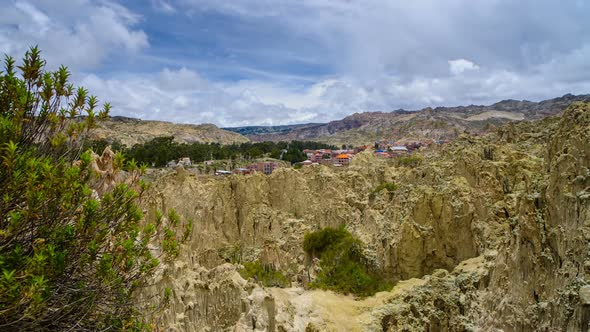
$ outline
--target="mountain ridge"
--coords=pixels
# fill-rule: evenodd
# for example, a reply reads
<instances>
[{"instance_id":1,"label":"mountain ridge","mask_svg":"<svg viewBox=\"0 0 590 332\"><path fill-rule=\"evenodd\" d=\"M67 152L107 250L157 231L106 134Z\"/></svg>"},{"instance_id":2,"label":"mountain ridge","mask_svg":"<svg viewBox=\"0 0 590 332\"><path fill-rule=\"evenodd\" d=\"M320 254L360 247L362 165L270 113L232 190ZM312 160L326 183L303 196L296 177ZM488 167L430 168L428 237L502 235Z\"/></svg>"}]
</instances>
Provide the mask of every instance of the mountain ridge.
<instances>
[{"instance_id":1,"label":"mountain ridge","mask_svg":"<svg viewBox=\"0 0 590 332\"><path fill-rule=\"evenodd\" d=\"M213 143L228 144L249 142L249 139L240 134L222 129L213 124L208 123L204 124L179 124L165 121L149 120L143 120L135 118L120 116L114 116L104 121L99 121L96 128L92 129L89 133L90 139L97 140L106 140L112 142L117 141L129 147L139 143L145 143L156 137L173 136L175 141L181 143Z\"/></svg>"},{"instance_id":2,"label":"mountain ridge","mask_svg":"<svg viewBox=\"0 0 590 332\"><path fill-rule=\"evenodd\" d=\"M590 94L582 95L567 94L562 96L537 102L522 100L506 99L490 105L477 105L442 107L428 107L418 110L397 109L390 112L374 111L353 113L339 120L335 120L325 123L309 123L273 126L252 126L220 128L213 124L179 124L171 122L154 120L145 120L123 116L112 116L90 132L90 138L96 140L105 139L111 141L118 141L128 146L146 142L156 137L174 136L176 142L185 143L197 142L226 144L268 141L290 141L294 140L315 141L336 145L364 145L383 140L396 141L421 140L452 140L464 132L480 135L485 134L505 123L526 120L537 120L545 117L559 114L574 102L590 102Z\"/></svg>"},{"instance_id":3,"label":"mountain ridge","mask_svg":"<svg viewBox=\"0 0 590 332\"><path fill-rule=\"evenodd\" d=\"M354 113L341 119L321 124L310 123L285 126L254 126L257 130L244 130L251 127L236 127L223 129L242 134L254 141L316 140L332 144L369 144L375 140L388 139L402 140L407 139L423 139L446 140L456 138L461 132L468 132L476 134L483 134L496 127L507 122L527 120L536 120L548 116L557 115L574 102L590 101L590 94L582 95L567 94L562 96L537 102L522 100L506 99L490 105L478 105L443 107L428 107L414 111L399 109L388 113L383 111Z\"/></svg>"}]
</instances>

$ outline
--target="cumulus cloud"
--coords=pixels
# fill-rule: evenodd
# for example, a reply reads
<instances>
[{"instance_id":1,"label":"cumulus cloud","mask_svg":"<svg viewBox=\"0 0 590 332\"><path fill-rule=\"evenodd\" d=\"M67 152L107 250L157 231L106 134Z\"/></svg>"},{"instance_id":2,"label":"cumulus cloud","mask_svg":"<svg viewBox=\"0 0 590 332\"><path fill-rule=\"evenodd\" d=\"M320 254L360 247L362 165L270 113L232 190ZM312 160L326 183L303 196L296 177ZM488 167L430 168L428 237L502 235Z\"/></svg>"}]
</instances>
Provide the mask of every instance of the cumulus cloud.
<instances>
[{"instance_id":1,"label":"cumulus cloud","mask_svg":"<svg viewBox=\"0 0 590 332\"><path fill-rule=\"evenodd\" d=\"M49 28L50 21L49 17L27 2L17 1L15 5L16 8L31 18L36 28L39 28L39 34L44 35Z\"/></svg>"},{"instance_id":2,"label":"cumulus cloud","mask_svg":"<svg viewBox=\"0 0 590 332\"><path fill-rule=\"evenodd\" d=\"M324 65L338 72L359 76L371 76L385 72L392 73L410 80L417 76L438 75L448 71L448 59L476 59L479 66L523 71L528 66L544 63L564 52L569 52L579 47L582 41L588 41L590 25L585 22L584 13L590 12L590 2L565 2L554 0L535 1L487 0L478 1L456 0L450 1L422 0L406 2L377 0L355 1L325 0L286 0L270 2L266 0L223 1L207 0L178 0L182 4L200 12L213 11L241 19L251 25L261 24L278 31L285 30L284 42L272 41L274 47L280 49L299 49L300 54L308 52L305 43L313 46L314 52L319 52ZM293 36L302 36L302 42L292 46Z\"/></svg>"},{"instance_id":3,"label":"cumulus cloud","mask_svg":"<svg viewBox=\"0 0 590 332\"><path fill-rule=\"evenodd\" d=\"M449 69L452 74L455 75L459 75L467 71L479 70L479 66L472 62L468 60L462 59L455 59L457 60L452 60L448 61L449 65Z\"/></svg>"},{"instance_id":4,"label":"cumulus cloud","mask_svg":"<svg viewBox=\"0 0 590 332\"><path fill-rule=\"evenodd\" d=\"M164 68L158 75L156 82L161 89L169 91L192 91L197 92L200 90L205 90L209 88L209 83L197 73L184 67L183 67L178 70L171 70L168 68Z\"/></svg>"},{"instance_id":5,"label":"cumulus cloud","mask_svg":"<svg viewBox=\"0 0 590 332\"><path fill-rule=\"evenodd\" d=\"M166 69L157 73L105 79L93 74L83 77L80 81L82 85L99 96L107 96L114 107L113 114L118 115L128 115L144 119L154 119L185 123L214 123L221 126L236 126L257 123L272 125L282 123L296 123L310 116L306 112L293 109L279 103L268 103L262 102L257 93L264 90L258 90L256 81L249 84L237 82L235 87L201 80L197 87L193 78L201 76L196 72L183 68L178 70ZM173 85L168 84L170 76L176 79ZM177 89L182 85L190 88Z\"/></svg>"},{"instance_id":6,"label":"cumulus cloud","mask_svg":"<svg viewBox=\"0 0 590 332\"><path fill-rule=\"evenodd\" d=\"M506 98L537 100L550 96L556 96L571 92L582 93L590 90L590 82L584 81L567 84L551 78L543 70L534 75L524 75L504 70L494 71L479 69L476 75L446 75L430 78L422 77L408 81L392 76L382 76L369 83L349 77L330 78L305 87L295 87L285 84L249 80L221 83L204 80L197 72L184 68L176 70L165 69L160 72L141 76L131 76L107 79L92 75L87 76L80 82L98 96L108 96L114 105L114 114L129 115L145 119L195 123L213 123L220 126L271 125L313 122L324 122L344 117L354 112L373 111L391 111L398 108L414 109L427 106L449 106L465 104L488 104ZM176 78L173 85L169 84L172 78Z\"/></svg>"},{"instance_id":7,"label":"cumulus cloud","mask_svg":"<svg viewBox=\"0 0 590 332\"><path fill-rule=\"evenodd\" d=\"M130 54L136 53L145 48L149 45L146 33L140 29L133 28L140 22L140 17L121 5L108 1L95 2L83 1L27 1L19 0L10 5L4 6L0 16L0 53L6 53L18 57L22 55L26 49L32 45L39 45L50 64L57 66L62 63L66 64L73 69L86 69L95 67L103 62L107 57L123 53Z\"/></svg>"},{"instance_id":8,"label":"cumulus cloud","mask_svg":"<svg viewBox=\"0 0 590 332\"><path fill-rule=\"evenodd\" d=\"M180 95L182 96L175 97L173 100L172 105L177 109L185 109L189 107L190 105L189 101L187 97Z\"/></svg>"},{"instance_id":9,"label":"cumulus cloud","mask_svg":"<svg viewBox=\"0 0 590 332\"><path fill-rule=\"evenodd\" d=\"M539 100L569 93L587 93L590 89L590 28L585 14L590 12L590 2L546 0L417 1L265 0L222 1L212 0L150 0L151 6L133 6L134 2L107 0L80 0L66 2L62 0L15 0L0 13L0 51L18 55L30 44L39 44L52 64L64 63L74 68L74 77L98 96L113 102L115 114L180 122L211 122L221 126L323 122L341 118L352 113L466 104L489 104L505 98Z\"/></svg>"}]
</instances>

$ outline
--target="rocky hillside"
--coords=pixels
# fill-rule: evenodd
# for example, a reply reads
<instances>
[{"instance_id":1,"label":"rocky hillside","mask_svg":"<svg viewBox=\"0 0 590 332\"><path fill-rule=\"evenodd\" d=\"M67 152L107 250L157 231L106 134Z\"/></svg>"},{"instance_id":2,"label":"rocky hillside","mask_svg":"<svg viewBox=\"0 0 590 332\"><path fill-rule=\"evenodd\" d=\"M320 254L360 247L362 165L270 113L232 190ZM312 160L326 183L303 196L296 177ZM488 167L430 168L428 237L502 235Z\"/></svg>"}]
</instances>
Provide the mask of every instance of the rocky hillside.
<instances>
[{"instance_id":1,"label":"rocky hillside","mask_svg":"<svg viewBox=\"0 0 590 332\"><path fill-rule=\"evenodd\" d=\"M562 115L532 122L510 123L483 137L462 134L452 143L420 152L419 162L412 165L394 160L375 159L369 152L358 155L350 167L338 169L323 167L278 170L271 175L233 176L226 178L197 177L181 170L157 180L149 191L146 207L148 221L155 218L156 210L167 211L173 209L194 221L194 226L177 259L162 265L151 287L145 290L138 301L156 306L168 292L169 306L151 314L156 326L173 331L588 331L590 316L590 104L575 104ZM395 285L392 289L363 299L303 287L317 269L317 262L308 257L301 247L305 232L341 224L365 243L364 253ZM263 287L255 280L244 280L237 271L241 263L256 260L281 271L290 279L290 288ZM398 190L370 195L376 187L386 181L396 183ZM540 116L538 109L530 118Z\"/></svg>"},{"instance_id":2,"label":"rocky hillside","mask_svg":"<svg viewBox=\"0 0 590 332\"><path fill-rule=\"evenodd\" d=\"M488 132L505 123L522 120L535 120L546 116L559 114L568 107L571 103L581 101L590 101L590 95L573 96L569 94L562 97L539 102L507 100L488 106L469 106L428 108L417 111L409 111L399 110L388 113L382 112L375 112L357 113L343 119L324 124L313 124L281 128L274 131L272 126L266 132L259 128L255 131L249 130L245 131L241 128L229 128L229 130L243 133L254 141L309 140L315 140L337 145L346 144L370 144L376 140L389 139L452 139L465 131L475 134L482 134Z\"/></svg>"},{"instance_id":3,"label":"rocky hillside","mask_svg":"<svg viewBox=\"0 0 590 332\"><path fill-rule=\"evenodd\" d=\"M176 141L181 143L204 142L214 142L224 144L241 143L248 142L249 139L237 133L221 129L211 124L194 125L190 124L177 124L168 122L156 121L149 121L131 118L121 117L113 117L106 121L102 121L98 123L98 128L93 129L90 133L90 138L97 139L117 140L130 147L138 143L144 143L156 137L169 136L174 136Z\"/></svg>"}]
</instances>

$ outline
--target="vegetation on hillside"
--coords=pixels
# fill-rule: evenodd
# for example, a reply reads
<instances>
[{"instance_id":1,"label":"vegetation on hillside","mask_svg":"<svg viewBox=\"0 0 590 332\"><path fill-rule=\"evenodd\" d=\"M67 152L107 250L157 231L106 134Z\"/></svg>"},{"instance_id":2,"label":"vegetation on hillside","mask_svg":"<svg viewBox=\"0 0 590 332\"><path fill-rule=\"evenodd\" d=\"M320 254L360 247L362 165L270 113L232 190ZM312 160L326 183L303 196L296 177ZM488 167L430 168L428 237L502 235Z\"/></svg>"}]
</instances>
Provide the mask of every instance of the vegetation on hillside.
<instances>
[{"instance_id":1,"label":"vegetation on hillside","mask_svg":"<svg viewBox=\"0 0 590 332\"><path fill-rule=\"evenodd\" d=\"M374 189L369 195L370 199L374 199L378 193L379 193L385 190L386 191L390 194L391 194L397 190L397 186L395 183L391 182L383 182Z\"/></svg>"},{"instance_id":2,"label":"vegetation on hillside","mask_svg":"<svg viewBox=\"0 0 590 332\"><path fill-rule=\"evenodd\" d=\"M419 166L422 162L422 158L419 156L407 156L403 157L400 157L395 159L397 163L398 166L402 166L409 167L413 168Z\"/></svg>"},{"instance_id":3,"label":"vegetation on hillside","mask_svg":"<svg viewBox=\"0 0 590 332\"><path fill-rule=\"evenodd\" d=\"M320 258L320 264L321 270L315 280L311 282L310 287L331 290L346 294L350 293L360 296L370 296L381 290L386 290L391 285L380 277L378 273L365 257L362 250L363 246L362 242L343 227L333 228L328 227L318 231L306 234L304 238L303 247L308 255Z\"/></svg>"},{"instance_id":4,"label":"vegetation on hillside","mask_svg":"<svg viewBox=\"0 0 590 332\"><path fill-rule=\"evenodd\" d=\"M245 267L239 270L240 275L245 279L251 279L259 283L264 286L269 287L289 287L289 280L279 271L275 269L272 265L262 264L258 261L254 262L246 262L242 265Z\"/></svg>"},{"instance_id":5,"label":"vegetation on hillside","mask_svg":"<svg viewBox=\"0 0 590 332\"><path fill-rule=\"evenodd\" d=\"M138 180L141 170L134 161L126 162L121 154L116 156L114 168L126 170L134 180L133 185L120 184L98 197L89 184L99 176L91 171L92 156L89 151L81 153L80 138L99 121L107 116L110 107L107 103L102 110L98 111L98 99L82 88L76 88L68 82L70 74L64 66L53 72L45 70L45 63L37 48L31 48L25 55L21 66L15 66L15 60L6 56L0 79L0 331L63 330L89 331L108 330L135 330L146 328L129 301L144 279L160 263L146 247L158 231L159 225L141 223L143 215L136 202L146 186ZM71 121L82 115L86 116L80 121Z\"/></svg>"},{"instance_id":6,"label":"vegetation on hillside","mask_svg":"<svg viewBox=\"0 0 590 332\"><path fill-rule=\"evenodd\" d=\"M87 146L92 148L96 151L100 151L110 144L116 149L122 151L130 158L132 158L139 163L144 163L158 167L162 167L172 160L177 160L183 157L189 157L194 162L200 162L212 159L216 160L245 158L250 159L265 157L280 159L282 154L282 160L294 163L303 161L307 159L306 155L301 151L304 149L337 149L336 147L322 143L314 142L295 141L289 142L269 142L247 143L227 145L223 145L215 143L194 143L188 144L175 142L173 137L159 137L143 144L137 144L130 148L123 146L117 142L110 143L105 140L87 142Z\"/></svg>"}]
</instances>

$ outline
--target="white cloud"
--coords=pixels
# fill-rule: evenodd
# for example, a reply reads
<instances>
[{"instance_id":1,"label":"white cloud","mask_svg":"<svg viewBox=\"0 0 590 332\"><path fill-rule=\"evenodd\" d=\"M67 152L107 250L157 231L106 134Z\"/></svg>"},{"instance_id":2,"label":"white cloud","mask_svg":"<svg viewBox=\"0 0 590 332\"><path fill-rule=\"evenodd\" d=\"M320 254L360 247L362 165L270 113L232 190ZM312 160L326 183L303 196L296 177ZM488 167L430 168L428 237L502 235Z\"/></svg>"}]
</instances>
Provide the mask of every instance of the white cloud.
<instances>
[{"instance_id":1,"label":"white cloud","mask_svg":"<svg viewBox=\"0 0 590 332\"><path fill-rule=\"evenodd\" d=\"M244 125L255 123L277 124L281 122L294 123L302 121L301 115L308 116L307 113L298 112L283 105L262 102L254 91L258 88L254 82L250 89L247 84L237 82L235 87L229 87L223 84L215 84L202 80L198 86L194 85L194 77L200 77L196 72L183 68L178 70L166 69L158 73L136 76L130 76L113 79L103 79L96 75L88 75L80 80L82 85L98 96L106 96L113 105L113 114L130 115L145 119L156 119L177 122L189 122L193 123L212 122L221 126ZM172 79L176 79L174 85L169 84ZM177 89L181 85L189 88Z\"/></svg>"},{"instance_id":2,"label":"white cloud","mask_svg":"<svg viewBox=\"0 0 590 332\"><path fill-rule=\"evenodd\" d=\"M541 5L537 0L526 0L515 2L511 0L487 0L475 1L461 0L443 1L433 0L399 1L368 0L362 1L320 0L283 0L279 1L259 0L225 1L209 0L178 0L179 4L200 12L214 11L244 20L247 24L267 26L270 31L284 31L285 43L271 39L276 53L288 54L290 50L314 59L321 59L323 64L341 74L365 78L384 73L400 75L409 80L417 76L440 75L448 72L448 59L477 59L477 65L488 68L522 70L529 66L547 62L558 53L568 52L578 47L581 41L589 41L590 25L585 22L590 3L578 4L554 0L543 1ZM292 36L301 37L301 42L294 44ZM259 57L265 58L265 52L260 51Z\"/></svg>"},{"instance_id":3,"label":"white cloud","mask_svg":"<svg viewBox=\"0 0 590 332\"><path fill-rule=\"evenodd\" d=\"M19 0L12 5L4 6L0 16L0 53L6 53L20 58L27 48L33 45L38 45L51 66L56 67L63 63L73 70L94 68L110 56L123 54L128 55L136 53L149 46L148 39L144 31L133 28L139 22L140 17L119 4L107 0L98 2L84 1L66 1L62 0L29 2Z\"/></svg>"},{"instance_id":4,"label":"white cloud","mask_svg":"<svg viewBox=\"0 0 590 332\"><path fill-rule=\"evenodd\" d=\"M37 29L38 28L41 35L45 34L49 28L50 21L49 17L29 3L21 1L17 1L15 4L15 7L30 17L33 21Z\"/></svg>"},{"instance_id":5,"label":"white cloud","mask_svg":"<svg viewBox=\"0 0 590 332\"><path fill-rule=\"evenodd\" d=\"M194 71L190 70L185 67L183 67L176 71L165 68L159 73L157 80L159 87L166 90L186 91L187 90L192 91L205 89L209 88L209 83Z\"/></svg>"},{"instance_id":6,"label":"white cloud","mask_svg":"<svg viewBox=\"0 0 590 332\"><path fill-rule=\"evenodd\" d=\"M176 13L176 8L173 6L167 1L163 0L152 0L151 3L152 3L152 7L158 11L168 14L171 14Z\"/></svg>"},{"instance_id":7,"label":"white cloud","mask_svg":"<svg viewBox=\"0 0 590 332\"><path fill-rule=\"evenodd\" d=\"M455 59L457 60L452 60L448 61L449 65L449 69L452 74L455 75L460 75L467 71L470 71L479 70L479 66L472 62L468 60L464 59Z\"/></svg>"},{"instance_id":8,"label":"white cloud","mask_svg":"<svg viewBox=\"0 0 590 332\"><path fill-rule=\"evenodd\" d=\"M190 105L189 101L187 97L181 95L174 98L171 105L178 109L185 109L190 106Z\"/></svg>"},{"instance_id":9,"label":"white cloud","mask_svg":"<svg viewBox=\"0 0 590 332\"><path fill-rule=\"evenodd\" d=\"M590 27L584 14L590 7L590 3L571 4L554 0L525 0L516 2L508 0L452 1L424 0L398 2L378 0L354 1L330 0L252 0L230 1L204 0L150 0L151 6L131 9L114 0L18 0L0 10L0 51L20 56L29 45L39 44L51 65L65 64L74 70L74 76L100 98L113 101L115 114L180 122L212 122L222 126L331 121L355 112L372 111L390 111L398 108L415 109L430 106L491 103L507 98L539 100L569 93L587 93L590 89ZM110 63L129 63L128 73L101 72L102 65ZM152 43L161 48L152 53L146 31L154 31L173 38ZM144 62L136 64L134 56L139 54ZM145 10L145 17L136 12Z\"/></svg>"},{"instance_id":10,"label":"white cloud","mask_svg":"<svg viewBox=\"0 0 590 332\"><path fill-rule=\"evenodd\" d=\"M156 73L110 79L103 79L95 75L86 76L81 82L95 94L110 98L114 106L114 114L130 115L146 119L196 123L211 122L221 126L272 125L311 122L325 122L344 117L354 112L375 111L391 111L398 108L415 109L430 106L452 106L464 104L490 104L506 98L537 100L562 95L566 93L585 93L590 90L590 81L583 80L566 83L555 75L565 74L554 71L567 67L569 58L576 59L582 51L578 50L565 57L563 63L548 63L538 67L536 73L523 74L513 71L482 68L475 70L477 65L460 61L457 73L471 71L469 75L444 75L429 77L418 77L408 80L395 76L382 75L375 77L370 81L362 81L355 77L344 76L322 80L307 86L290 85L286 82L246 80L242 81L217 83L203 79L198 73L186 68L176 70L166 69Z\"/></svg>"}]
</instances>

